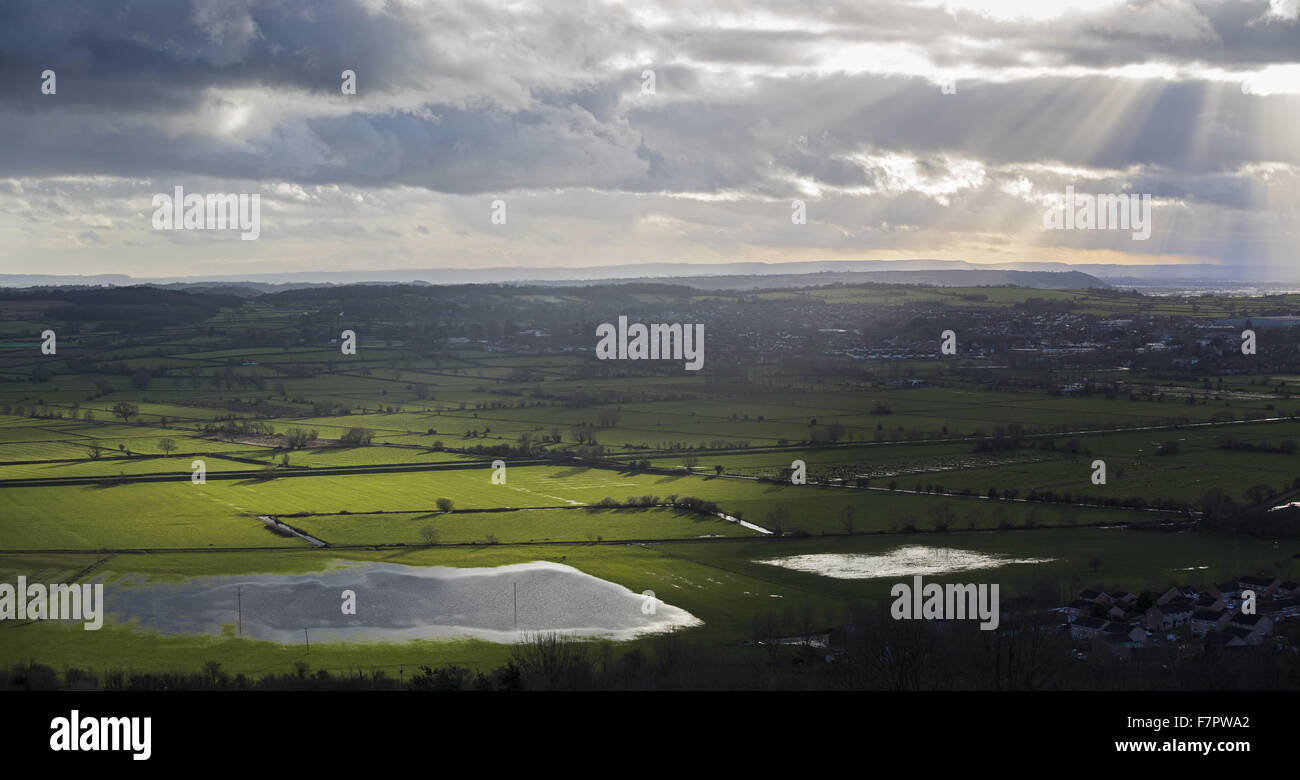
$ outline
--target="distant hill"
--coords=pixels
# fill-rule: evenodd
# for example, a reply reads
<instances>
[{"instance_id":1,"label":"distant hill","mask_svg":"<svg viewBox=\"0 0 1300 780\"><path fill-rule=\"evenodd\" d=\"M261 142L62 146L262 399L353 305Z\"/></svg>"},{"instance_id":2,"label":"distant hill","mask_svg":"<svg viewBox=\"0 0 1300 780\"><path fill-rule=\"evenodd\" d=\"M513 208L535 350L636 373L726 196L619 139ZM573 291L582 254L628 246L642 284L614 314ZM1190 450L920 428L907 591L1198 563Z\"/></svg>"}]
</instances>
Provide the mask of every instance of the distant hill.
<instances>
[{"instance_id":1,"label":"distant hill","mask_svg":"<svg viewBox=\"0 0 1300 780\"><path fill-rule=\"evenodd\" d=\"M1095 280L1082 285L1057 276L1047 286L1097 286L1097 281L1124 286L1196 282L1208 287L1264 281L1277 282L1295 281L1300 285L1300 268L1223 264L1172 264L1160 265L1070 264L1055 262L1028 262L984 264L948 260L912 259L904 260L853 260L762 263L750 262L697 264L664 262L575 268L563 267L432 268L274 273L215 274L184 277L133 277L121 274L84 275L0 274L0 287L61 286L75 285L120 286L151 284L169 287L236 285L264 293L322 285L367 284L453 284L584 282L615 279L696 280L699 285L709 278L798 277L825 273L833 281L865 281L855 274L871 274L870 280L938 284L1018 284L1040 286L1034 277L982 277L990 281L948 281L960 272L1032 274L1036 273L1081 274ZM943 274L929 277L898 274Z\"/></svg>"},{"instance_id":2,"label":"distant hill","mask_svg":"<svg viewBox=\"0 0 1300 780\"><path fill-rule=\"evenodd\" d=\"M622 279L534 281L529 283L544 286L575 286L616 283L642 283L651 282L682 285L701 290L745 290L808 287L838 284L880 283L889 284L914 284L951 287L967 287L1012 285L1037 289L1066 289L1111 288L1109 284L1091 275L1075 271L1062 272L998 270L919 270L907 271L823 272L819 273L722 276L647 277Z\"/></svg>"}]
</instances>

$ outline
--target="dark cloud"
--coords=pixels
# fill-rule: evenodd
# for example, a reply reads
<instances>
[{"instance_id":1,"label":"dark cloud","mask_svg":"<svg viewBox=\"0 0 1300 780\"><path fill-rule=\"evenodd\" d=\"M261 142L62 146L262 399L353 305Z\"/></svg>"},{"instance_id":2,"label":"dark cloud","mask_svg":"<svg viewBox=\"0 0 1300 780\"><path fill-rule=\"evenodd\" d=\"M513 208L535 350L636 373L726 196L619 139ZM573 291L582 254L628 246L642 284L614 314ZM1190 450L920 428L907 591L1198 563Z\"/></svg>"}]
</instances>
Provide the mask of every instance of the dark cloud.
<instances>
[{"instance_id":1,"label":"dark cloud","mask_svg":"<svg viewBox=\"0 0 1300 780\"><path fill-rule=\"evenodd\" d=\"M1146 0L1039 20L1005 20L931 3L863 1L792 5L786 2L629 4L549 3L533 7L481 2L380 3L357 0L41 0L0 4L0 177L21 178L29 189L0 188L0 214L34 224L104 213L113 198L182 183L244 192L271 181L304 187L285 202L347 214L361 193L408 187L450 199L441 204L467 224L462 197L522 197L522 193L582 193L583 220L636 221L651 197L713 193L733 203L655 200L656 213L683 237L786 245L894 247L960 229L985 234L1011 230L1038 206L1033 197L1074 184L1143 192L1198 208L1293 214L1297 202L1296 94L1248 95L1222 74L1297 62L1300 23L1267 15L1268 2ZM409 224L335 225L315 214L293 228L272 224L265 235L370 241L430 233L436 214L418 213ZM807 190L824 193L807 232L789 232L787 202ZM87 220L61 233L88 244L103 241L104 222ZM535 203L516 218L563 219L563 208ZM562 243L571 234L550 224L538 227L533 240ZM357 71L358 96L338 92L343 68ZM58 94L42 95L40 73L50 67L58 73ZM78 177L117 177L80 190L60 182ZM957 73L956 94L945 94L935 81ZM654 71L655 94L642 93L644 69ZM1260 173L1268 165L1284 167L1265 182ZM904 160L902 175L881 160ZM765 227L754 214L780 215Z\"/></svg>"}]
</instances>

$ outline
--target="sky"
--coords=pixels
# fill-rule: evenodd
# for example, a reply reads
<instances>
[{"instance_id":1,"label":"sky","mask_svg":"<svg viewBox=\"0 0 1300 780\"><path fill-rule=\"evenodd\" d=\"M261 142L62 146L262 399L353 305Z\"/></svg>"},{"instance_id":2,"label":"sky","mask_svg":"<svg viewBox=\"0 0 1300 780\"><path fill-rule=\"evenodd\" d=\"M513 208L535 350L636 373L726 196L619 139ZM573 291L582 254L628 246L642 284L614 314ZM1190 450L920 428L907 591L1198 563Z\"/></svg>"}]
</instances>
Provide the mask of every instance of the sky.
<instances>
[{"instance_id":1,"label":"sky","mask_svg":"<svg viewBox=\"0 0 1300 780\"><path fill-rule=\"evenodd\" d=\"M446 2L357 0L88 0L0 3L0 273L190 276L314 271L930 258L977 262L1200 263L1293 267L1300 226L1300 0L1107 2L899 1ZM258 238L243 241L238 230L157 230L154 198L181 185L186 193L259 195ZM1133 230L1048 230L1043 215L1063 203L1067 192L1150 197L1150 238L1135 241ZM355 94L344 94L344 70L355 73Z\"/></svg>"}]
</instances>

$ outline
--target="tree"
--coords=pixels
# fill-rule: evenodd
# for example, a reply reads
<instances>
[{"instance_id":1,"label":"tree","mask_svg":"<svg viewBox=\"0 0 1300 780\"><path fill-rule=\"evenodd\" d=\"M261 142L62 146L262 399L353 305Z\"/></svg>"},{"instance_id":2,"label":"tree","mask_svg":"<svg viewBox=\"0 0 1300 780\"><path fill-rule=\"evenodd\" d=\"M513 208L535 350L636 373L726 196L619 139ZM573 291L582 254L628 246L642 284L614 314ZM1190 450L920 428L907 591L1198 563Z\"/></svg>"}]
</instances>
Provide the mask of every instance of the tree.
<instances>
[{"instance_id":1,"label":"tree","mask_svg":"<svg viewBox=\"0 0 1300 780\"><path fill-rule=\"evenodd\" d=\"M946 532L954 520L955 513L951 504L946 502L930 508L929 512L934 529L939 532Z\"/></svg>"},{"instance_id":2,"label":"tree","mask_svg":"<svg viewBox=\"0 0 1300 780\"><path fill-rule=\"evenodd\" d=\"M688 472L692 472L698 464L699 460L698 456L691 455L683 458L683 462Z\"/></svg>"},{"instance_id":3,"label":"tree","mask_svg":"<svg viewBox=\"0 0 1300 780\"><path fill-rule=\"evenodd\" d=\"M783 535L783 531L790 518L790 513L788 509L783 506L768 512L764 520L764 526L773 532L774 535L779 536Z\"/></svg>"},{"instance_id":4,"label":"tree","mask_svg":"<svg viewBox=\"0 0 1300 780\"><path fill-rule=\"evenodd\" d=\"M139 410L137 406L127 401L120 401L112 407L113 414L120 417L125 421L129 421L130 418L137 415Z\"/></svg>"},{"instance_id":5,"label":"tree","mask_svg":"<svg viewBox=\"0 0 1300 780\"><path fill-rule=\"evenodd\" d=\"M1095 575L1103 563L1100 557L1095 555L1090 557L1087 564L1094 574Z\"/></svg>"},{"instance_id":6,"label":"tree","mask_svg":"<svg viewBox=\"0 0 1300 780\"><path fill-rule=\"evenodd\" d=\"M170 438L163 438L159 440L158 447L164 456L168 456L178 448L174 440Z\"/></svg>"},{"instance_id":7,"label":"tree","mask_svg":"<svg viewBox=\"0 0 1300 780\"><path fill-rule=\"evenodd\" d=\"M431 525L425 525L420 532L421 537L427 546L433 546L437 544L439 540L439 534L436 528Z\"/></svg>"},{"instance_id":8,"label":"tree","mask_svg":"<svg viewBox=\"0 0 1300 780\"><path fill-rule=\"evenodd\" d=\"M304 448L310 442L316 439L318 431L314 429L309 431L304 429L292 428L285 433L287 446L291 450Z\"/></svg>"},{"instance_id":9,"label":"tree","mask_svg":"<svg viewBox=\"0 0 1300 780\"><path fill-rule=\"evenodd\" d=\"M359 446L370 445L374 432L368 429L359 427L354 427L347 430L340 439L345 444Z\"/></svg>"},{"instance_id":10,"label":"tree","mask_svg":"<svg viewBox=\"0 0 1300 780\"><path fill-rule=\"evenodd\" d=\"M1236 504L1222 488L1215 487L1206 492L1198 502L1202 511L1209 519L1222 519L1230 517L1236 512Z\"/></svg>"},{"instance_id":11,"label":"tree","mask_svg":"<svg viewBox=\"0 0 1300 780\"><path fill-rule=\"evenodd\" d=\"M150 384L152 377L148 370L141 368L134 372L132 376L132 383L135 388L141 390L145 389Z\"/></svg>"},{"instance_id":12,"label":"tree","mask_svg":"<svg viewBox=\"0 0 1300 780\"><path fill-rule=\"evenodd\" d=\"M102 456L103 450L101 446L97 443L93 443L87 446L89 457L92 460L97 460Z\"/></svg>"},{"instance_id":13,"label":"tree","mask_svg":"<svg viewBox=\"0 0 1300 780\"><path fill-rule=\"evenodd\" d=\"M448 498L437 498L436 504L439 510L445 512L453 511L454 505L454 501Z\"/></svg>"},{"instance_id":14,"label":"tree","mask_svg":"<svg viewBox=\"0 0 1300 780\"><path fill-rule=\"evenodd\" d=\"M221 663L214 660L210 660L204 663L204 674L214 685L219 682L222 676L220 672L221 667Z\"/></svg>"},{"instance_id":15,"label":"tree","mask_svg":"<svg viewBox=\"0 0 1300 780\"><path fill-rule=\"evenodd\" d=\"M1257 484L1247 488L1244 492L1245 497L1254 504L1262 503L1272 497L1274 492L1271 486L1264 484Z\"/></svg>"},{"instance_id":16,"label":"tree","mask_svg":"<svg viewBox=\"0 0 1300 780\"><path fill-rule=\"evenodd\" d=\"M716 475L720 476L723 472L725 468L723 465L715 465L714 467Z\"/></svg>"}]
</instances>

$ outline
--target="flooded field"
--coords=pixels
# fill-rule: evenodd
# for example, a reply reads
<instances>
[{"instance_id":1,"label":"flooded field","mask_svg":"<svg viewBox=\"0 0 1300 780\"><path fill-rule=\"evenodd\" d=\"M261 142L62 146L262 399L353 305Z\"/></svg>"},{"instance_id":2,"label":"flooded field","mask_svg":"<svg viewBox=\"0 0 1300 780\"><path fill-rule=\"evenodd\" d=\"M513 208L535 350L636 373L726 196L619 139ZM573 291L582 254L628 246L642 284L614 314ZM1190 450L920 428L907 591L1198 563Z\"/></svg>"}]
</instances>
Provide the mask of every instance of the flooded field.
<instances>
[{"instance_id":1,"label":"flooded field","mask_svg":"<svg viewBox=\"0 0 1300 780\"><path fill-rule=\"evenodd\" d=\"M918 545L906 545L882 554L857 553L853 554L817 553L760 560L756 562L839 579L861 579L906 577L918 575L927 576L951 574L974 570L995 568L1011 564L1035 564L1052 562L1055 558L1023 558L959 549Z\"/></svg>"},{"instance_id":2,"label":"flooded field","mask_svg":"<svg viewBox=\"0 0 1300 780\"><path fill-rule=\"evenodd\" d=\"M255 575L197 578L181 584L144 582L140 577L121 580L106 587L105 597L109 619L168 634L238 634L250 638L291 644L338 641L395 641L473 637L494 642L514 642L531 634L546 632L625 639L702 623L686 611L559 563L536 562L489 568L415 567L380 563L341 565L319 573L300 575ZM349 601L355 602L355 614L348 614Z\"/></svg>"}]
</instances>

